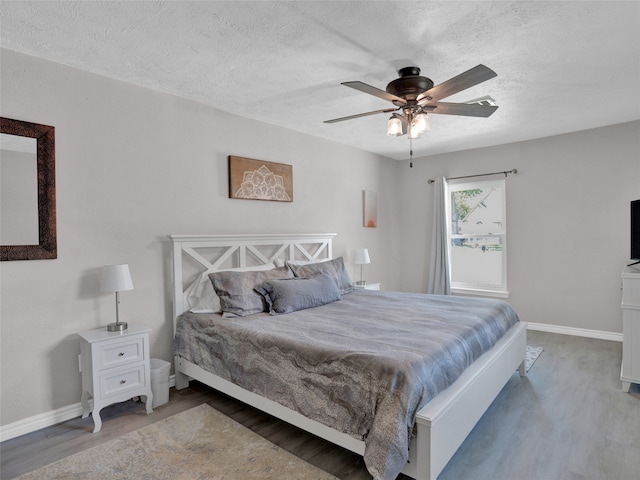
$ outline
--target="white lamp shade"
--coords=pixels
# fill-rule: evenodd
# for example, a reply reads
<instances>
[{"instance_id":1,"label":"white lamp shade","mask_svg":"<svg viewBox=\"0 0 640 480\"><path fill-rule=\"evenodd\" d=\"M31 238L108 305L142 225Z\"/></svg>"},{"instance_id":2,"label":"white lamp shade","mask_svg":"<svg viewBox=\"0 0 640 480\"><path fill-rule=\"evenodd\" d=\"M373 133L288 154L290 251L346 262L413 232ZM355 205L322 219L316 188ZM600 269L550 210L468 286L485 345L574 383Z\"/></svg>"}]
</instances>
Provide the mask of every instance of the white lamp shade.
<instances>
[{"instance_id":1,"label":"white lamp shade","mask_svg":"<svg viewBox=\"0 0 640 480\"><path fill-rule=\"evenodd\" d=\"M366 248L355 249L355 254L354 263L357 264L368 264L370 263L370 259L368 251Z\"/></svg>"},{"instance_id":2,"label":"white lamp shade","mask_svg":"<svg viewBox=\"0 0 640 480\"><path fill-rule=\"evenodd\" d=\"M128 264L122 264L118 265L105 265L102 270L100 280L102 292L116 292L120 291L131 290L134 288Z\"/></svg>"}]
</instances>

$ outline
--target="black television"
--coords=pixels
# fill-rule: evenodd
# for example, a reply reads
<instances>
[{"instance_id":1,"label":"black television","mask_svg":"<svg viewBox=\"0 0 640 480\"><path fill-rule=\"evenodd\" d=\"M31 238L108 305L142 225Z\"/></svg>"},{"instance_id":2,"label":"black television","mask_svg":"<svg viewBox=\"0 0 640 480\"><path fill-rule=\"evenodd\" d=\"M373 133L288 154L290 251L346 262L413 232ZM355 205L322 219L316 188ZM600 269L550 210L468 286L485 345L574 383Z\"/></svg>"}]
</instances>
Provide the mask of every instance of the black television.
<instances>
[{"instance_id":1,"label":"black television","mask_svg":"<svg viewBox=\"0 0 640 480\"><path fill-rule=\"evenodd\" d=\"M640 198L639 200L631 201L630 208L630 259L635 262L628 266L639 264L640 262Z\"/></svg>"}]
</instances>

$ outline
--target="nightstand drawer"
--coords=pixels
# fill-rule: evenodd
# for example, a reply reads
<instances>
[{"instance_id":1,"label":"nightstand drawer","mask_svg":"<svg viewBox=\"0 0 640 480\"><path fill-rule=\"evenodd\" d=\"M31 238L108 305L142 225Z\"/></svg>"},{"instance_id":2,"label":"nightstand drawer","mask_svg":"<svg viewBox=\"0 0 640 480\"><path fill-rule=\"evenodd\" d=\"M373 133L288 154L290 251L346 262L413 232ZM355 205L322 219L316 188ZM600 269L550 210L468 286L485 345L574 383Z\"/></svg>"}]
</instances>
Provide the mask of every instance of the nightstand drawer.
<instances>
[{"instance_id":1,"label":"nightstand drawer","mask_svg":"<svg viewBox=\"0 0 640 480\"><path fill-rule=\"evenodd\" d=\"M144 360L144 338L141 336L136 338L130 338L125 341L115 344L111 342L101 345L96 345L96 369L101 370Z\"/></svg>"},{"instance_id":2,"label":"nightstand drawer","mask_svg":"<svg viewBox=\"0 0 640 480\"><path fill-rule=\"evenodd\" d=\"M131 369L119 369L113 372L106 372L100 376L99 381L101 398L106 398L110 396L122 394L130 390L138 389L145 386L145 365L143 364Z\"/></svg>"}]
</instances>

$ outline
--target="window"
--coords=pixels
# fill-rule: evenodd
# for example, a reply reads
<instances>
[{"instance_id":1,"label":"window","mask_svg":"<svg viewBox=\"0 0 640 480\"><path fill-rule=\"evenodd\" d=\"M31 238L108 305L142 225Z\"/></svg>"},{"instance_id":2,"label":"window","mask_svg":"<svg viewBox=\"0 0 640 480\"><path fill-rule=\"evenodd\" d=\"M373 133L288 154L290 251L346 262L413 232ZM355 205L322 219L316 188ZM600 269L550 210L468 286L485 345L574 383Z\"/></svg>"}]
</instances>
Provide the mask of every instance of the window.
<instances>
[{"instance_id":1,"label":"window","mask_svg":"<svg viewBox=\"0 0 640 480\"><path fill-rule=\"evenodd\" d=\"M486 181L449 185L448 208L450 215L450 257L451 287L453 292L489 295L507 297L506 236L505 179L494 181Z\"/></svg>"}]
</instances>

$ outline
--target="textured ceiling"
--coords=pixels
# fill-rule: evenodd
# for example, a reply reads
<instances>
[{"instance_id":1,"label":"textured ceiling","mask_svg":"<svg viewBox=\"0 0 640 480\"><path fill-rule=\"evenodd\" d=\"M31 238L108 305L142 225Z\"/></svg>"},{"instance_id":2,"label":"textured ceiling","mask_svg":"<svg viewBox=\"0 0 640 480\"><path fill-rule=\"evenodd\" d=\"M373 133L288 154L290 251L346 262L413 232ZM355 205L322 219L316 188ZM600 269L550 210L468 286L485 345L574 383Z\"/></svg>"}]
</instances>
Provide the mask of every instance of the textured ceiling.
<instances>
[{"instance_id":1,"label":"textured ceiling","mask_svg":"<svg viewBox=\"0 0 640 480\"><path fill-rule=\"evenodd\" d=\"M2 47L204 103L228 112L324 138L400 160L408 159L409 140L386 136L386 114L326 125L323 120L390 107L388 102L340 85L344 81L359 80L382 89L397 76L396 69L416 64L436 85L481 63L497 71L498 77L445 99L454 102L466 102L489 94L501 108L488 119L431 114L431 132L413 143L414 157L525 140L640 119L640 1L581 1L432 1L408 2L386 1L248 1L40 2L3 0L0 4L0 30Z\"/></svg>"}]
</instances>

